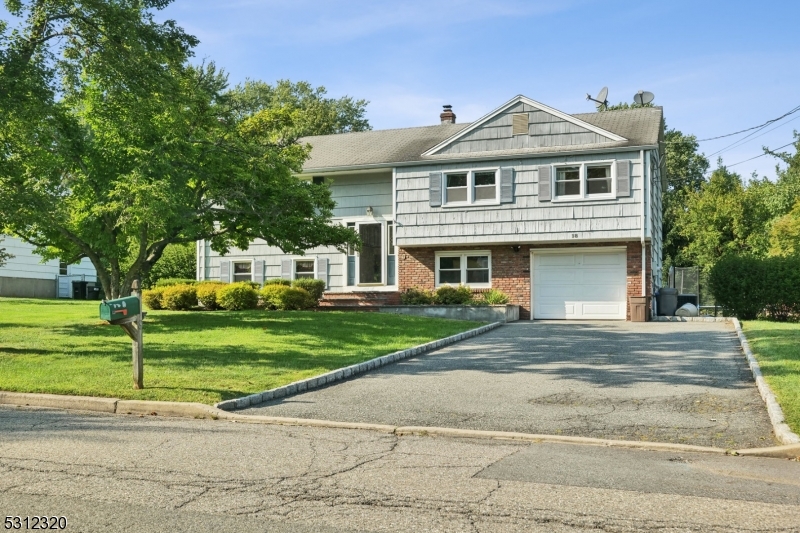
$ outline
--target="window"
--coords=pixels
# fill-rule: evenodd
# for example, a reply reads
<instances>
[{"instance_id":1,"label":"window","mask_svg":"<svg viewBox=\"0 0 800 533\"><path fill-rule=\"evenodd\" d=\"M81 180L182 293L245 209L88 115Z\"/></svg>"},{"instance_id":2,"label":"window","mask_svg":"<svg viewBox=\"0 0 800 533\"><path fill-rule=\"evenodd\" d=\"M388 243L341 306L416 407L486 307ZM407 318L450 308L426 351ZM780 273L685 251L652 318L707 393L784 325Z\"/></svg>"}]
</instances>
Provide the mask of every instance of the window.
<instances>
[{"instance_id":1,"label":"window","mask_svg":"<svg viewBox=\"0 0 800 533\"><path fill-rule=\"evenodd\" d=\"M350 256L355 256L355 247L353 244L349 244L347 248L347 255ZM347 228L352 230L355 231L356 225L354 222L349 222L351 223L347 223Z\"/></svg>"},{"instance_id":2,"label":"window","mask_svg":"<svg viewBox=\"0 0 800 533\"><path fill-rule=\"evenodd\" d=\"M489 170L472 170L467 172L445 173L445 204L495 203L498 199L498 182L497 169Z\"/></svg>"},{"instance_id":3,"label":"window","mask_svg":"<svg viewBox=\"0 0 800 533\"><path fill-rule=\"evenodd\" d=\"M68 266L66 262L62 260L63 261L59 261L59 275L67 275L68 273Z\"/></svg>"},{"instance_id":4,"label":"window","mask_svg":"<svg viewBox=\"0 0 800 533\"><path fill-rule=\"evenodd\" d=\"M314 279L315 275L314 270L315 262L312 258L311 260L296 260L295 263L294 275L294 279Z\"/></svg>"},{"instance_id":5,"label":"window","mask_svg":"<svg viewBox=\"0 0 800 533\"><path fill-rule=\"evenodd\" d=\"M395 255L394 234L394 226L392 221L387 221L386 225L387 229L387 255Z\"/></svg>"},{"instance_id":6,"label":"window","mask_svg":"<svg viewBox=\"0 0 800 533\"><path fill-rule=\"evenodd\" d=\"M312 179L314 185L322 185L326 182L324 176L313 176Z\"/></svg>"},{"instance_id":7,"label":"window","mask_svg":"<svg viewBox=\"0 0 800 533\"><path fill-rule=\"evenodd\" d=\"M559 166L555 166L555 197L565 199L578 199L605 198L614 197L612 167L612 163L598 162L596 163L587 163Z\"/></svg>"},{"instance_id":8,"label":"window","mask_svg":"<svg viewBox=\"0 0 800 533\"><path fill-rule=\"evenodd\" d=\"M233 282L252 281L252 262L233 262Z\"/></svg>"},{"instance_id":9,"label":"window","mask_svg":"<svg viewBox=\"0 0 800 533\"><path fill-rule=\"evenodd\" d=\"M468 190L467 185L468 177L468 173L457 173L453 174L446 174L446 203L463 202L468 202Z\"/></svg>"},{"instance_id":10,"label":"window","mask_svg":"<svg viewBox=\"0 0 800 533\"><path fill-rule=\"evenodd\" d=\"M474 287L489 287L491 283L491 255L487 252L469 252L465 253L443 252L436 256L436 286L446 284L457 285L462 284Z\"/></svg>"}]
</instances>

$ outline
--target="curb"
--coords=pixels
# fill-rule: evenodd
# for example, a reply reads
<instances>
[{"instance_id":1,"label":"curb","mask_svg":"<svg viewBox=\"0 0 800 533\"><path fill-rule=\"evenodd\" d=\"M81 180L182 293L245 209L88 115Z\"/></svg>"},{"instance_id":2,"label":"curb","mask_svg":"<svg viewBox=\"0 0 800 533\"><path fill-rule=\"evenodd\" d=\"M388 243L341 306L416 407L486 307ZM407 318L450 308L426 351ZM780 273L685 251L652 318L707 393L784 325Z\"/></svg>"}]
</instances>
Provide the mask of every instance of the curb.
<instances>
[{"instance_id":1,"label":"curb","mask_svg":"<svg viewBox=\"0 0 800 533\"><path fill-rule=\"evenodd\" d=\"M735 319L731 317L692 317L670 316L657 316L652 318L651 322L730 322Z\"/></svg>"},{"instance_id":2,"label":"curb","mask_svg":"<svg viewBox=\"0 0 800 533\"><path fill-rule=\"evenodd\" d=\"M745 335L737 318L733 318L732 322L734 326L742 348L747 359L752 372L759 392L766 405L770 420L772 424L774 433L779 441L784 445L800 444L800 436L792 432L791 428L786 424L784 415L775 395L763 377L758 363L750 347Z\"/></svg>"},{"instance_id":3,"label":"curb","mask_svg":"<svg viewBox=\"0 0 800 533\"><path fill-rule=\"evenodd\" d=\"M5 392L0 391L0 404L20 406L101 412L107 414L175 417L200 419L225 420L234 423L311 427L334 429L362 430L405 436L482 439L537 443L541 442L612 447L656 451L663 451L757 457L800 459L800 445L796 444L763 448L728 450L712 447L657 442L613 440L584 437L565 436L418 426L399 427L390 425L248 415L227 412L205 404L191 403L127 400L87 397L64 396L45 394Z\"/></svg>"},{"instance_id":4,"label":"curb","mask_svg":"<svg viewBox=\"0 0 800 533\"><path fill-rule=\"evenodd\" d=\"M404 359L416 356L487 332L503 325L503 322L495 322L468 331L379 357L360 363L337 369L324 374L291 383L287 385L254 394L217 403L214 407L227 411L231 411L286 397L350 378Z\"/></svg>"}]
</instances>

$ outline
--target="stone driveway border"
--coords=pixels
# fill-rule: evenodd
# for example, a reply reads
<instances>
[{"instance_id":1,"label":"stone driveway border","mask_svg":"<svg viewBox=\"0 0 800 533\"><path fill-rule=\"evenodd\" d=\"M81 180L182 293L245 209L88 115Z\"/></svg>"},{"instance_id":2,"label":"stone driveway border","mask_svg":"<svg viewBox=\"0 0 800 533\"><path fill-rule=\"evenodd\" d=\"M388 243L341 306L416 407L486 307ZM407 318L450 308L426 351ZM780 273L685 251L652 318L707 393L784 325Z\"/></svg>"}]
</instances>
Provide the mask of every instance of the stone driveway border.
<instances>
[{"instance_id":1,"label":"stone driveway border","mask_svg":"<svg viewBox=\"0 0 800 533\"><path fill-rule=\"evenodd\" d=\"M503 325L503 322L496 322L448 337L375 358L367 361L331 371L321 375L299 381L277 388L217 403L214 407L227 411L246 408L251 406L303 392L345 379L430 351L485 333Z\"/></svg>"}]
</instances>

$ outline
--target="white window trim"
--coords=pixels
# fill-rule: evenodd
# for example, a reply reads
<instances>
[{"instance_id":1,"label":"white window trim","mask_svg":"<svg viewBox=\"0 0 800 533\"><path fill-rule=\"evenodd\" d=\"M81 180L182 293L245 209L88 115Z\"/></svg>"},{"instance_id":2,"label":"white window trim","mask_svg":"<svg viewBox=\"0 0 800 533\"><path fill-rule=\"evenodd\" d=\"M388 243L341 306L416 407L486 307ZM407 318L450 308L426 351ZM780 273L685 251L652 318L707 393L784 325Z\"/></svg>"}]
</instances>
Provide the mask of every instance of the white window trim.
<instances>
[{"instance_id":1,"label":"white window trim","mask_svg":"<svg viewBox=\"0 0 800 533\"><path fill-rule=\"evenodd\" d=\"M446 286L455 286L450 283L439 283L439 257L461 257L461 278L465 281L460 284L472 288L491 288L492 284L492 253L488 250L469 250L467 251L444 251L435 253L435 263L434 267L435 287ZM467 275L467 256L488 256L489 262L489 283L466 283Z\"/></svg>"},{"instance_id":2,"label":"white window trim","mask_svg":"<svg viewBox=\"0 0 800 533\"><path fill-rule=\"evenodd\" d=\"M299 261L313 261L312 275L312 279L316 279L317 271L317 256L309 257L311 256L304 256L300 257L292 258L291 280L299 279L303 278L296 278L296 263Z\"/></svg>"},{"instance_id":3,"label":"white window trim","mask_svg":"<svg viewBox=\"0 0 800 533\"><path fill-rule=\"evenodd\" d=\"M442 172L442 208L449 208L471 206L500 205L500 167L488 167L486 168L456 169ZM467 173L467 201L459 202L447 202L447 174L457 174L460 173ZM479 172L495 172L495 198L491 200L475 200L475 174Z\"/></svg>"},{"instance_id":4,"label":"white window trim","mask_svg":"<svg viewBox=\"0 0 800 533\"><path fill-rule=\"evenodd\" d=\"M250 264L250 281L253 282L254 278L255 270L254 266L255 259L245 260L236 260L230 259L230 277L231 283L236 283L235 272L235 264Z\"/></svg>"},{"instance_id":5,"label":"white window trim","mask_svg":"<svg viewBox=\"0 0 800 533\"><path fill-rule=\"evenodd\" d=\"M551 202L563 202L586 201L616 199L616 181L617 181L615 160L600 160L596 161L559 163L551 165L552 169L551 174L551 187L552 195ZM602 166L610 166L611 181L609 194L594 194L590 195L586 193L587 185L587 167ZM580 191L579 195L558 196L557 189L556 173L558 168L563 168L565 167L579 167L580 180Z\"/></svg>"}]
</instances>

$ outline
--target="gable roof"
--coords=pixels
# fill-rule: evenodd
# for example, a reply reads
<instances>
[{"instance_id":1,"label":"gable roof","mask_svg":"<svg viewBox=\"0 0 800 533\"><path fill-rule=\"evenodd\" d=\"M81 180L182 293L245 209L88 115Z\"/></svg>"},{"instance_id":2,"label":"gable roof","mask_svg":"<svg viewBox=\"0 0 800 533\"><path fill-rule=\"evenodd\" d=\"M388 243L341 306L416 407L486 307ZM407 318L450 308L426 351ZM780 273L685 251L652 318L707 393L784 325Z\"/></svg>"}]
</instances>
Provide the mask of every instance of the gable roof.
<instances>
[{"instance_id":1,"label":"gable roof","mask_svg":"<svg viewBox=\"0 0 800 533\"><path fill-rule=\"evenodd\" d=\"M475 129L478 124L490 115L474 123L453 124L305 137L298 141L312 145L310 157L304 165L304 173L308 173L359 168L387 168L397 165L463 159L543 155L552 153L653 146L658 146L662 125L663 112L661 107L652 107L570 115L558 112L562 116L569 117L570 122L603 131L623 139L591 144L552 146L451 154L429 155L433 149ZM507 104L492 113L506 108Z\"/></svg>"}]
</instances>

